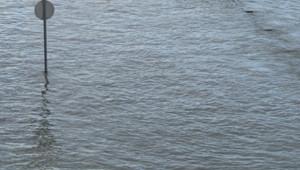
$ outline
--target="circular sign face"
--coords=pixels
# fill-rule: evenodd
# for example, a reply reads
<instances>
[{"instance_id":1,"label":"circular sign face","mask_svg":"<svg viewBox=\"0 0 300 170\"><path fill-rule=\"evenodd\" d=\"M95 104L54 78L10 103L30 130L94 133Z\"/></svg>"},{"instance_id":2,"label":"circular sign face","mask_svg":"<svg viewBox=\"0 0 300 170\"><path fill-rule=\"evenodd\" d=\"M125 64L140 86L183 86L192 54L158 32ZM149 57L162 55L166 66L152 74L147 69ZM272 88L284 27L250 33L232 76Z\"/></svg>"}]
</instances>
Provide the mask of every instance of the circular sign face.
<instances>
[{"instance_id":1,"label":"circular sign face","mask_svg":"<svg viewBox=\"0 0 300 170\"><path fill-rule=\"evenodd\" d=\"M43 20L44 18L44 1L45 3L45 19L48 19L52 17L54 13L54 7L52 3L48 1L44 0L43 0L39 2L38 2L36 6L35 7L35 14L39 19Z\"/></svg>"}]
</instances>

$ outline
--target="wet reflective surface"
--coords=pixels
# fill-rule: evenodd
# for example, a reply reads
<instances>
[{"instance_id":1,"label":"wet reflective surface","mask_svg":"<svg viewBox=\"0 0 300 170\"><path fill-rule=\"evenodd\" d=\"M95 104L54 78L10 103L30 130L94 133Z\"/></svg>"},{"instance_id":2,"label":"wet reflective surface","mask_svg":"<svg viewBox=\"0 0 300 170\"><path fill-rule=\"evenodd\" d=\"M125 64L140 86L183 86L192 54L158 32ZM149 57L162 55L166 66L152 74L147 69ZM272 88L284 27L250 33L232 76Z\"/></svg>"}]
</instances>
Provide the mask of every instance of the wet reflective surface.
<instances>
[{"instance_id":1,"label":"wet reflective surface","mask_svg":"<svg viewBox=\"0 0 300 170\"><path fill-rule=\"evenodd\" d=\"M141 1L129 0L88 0L80 2L71 0L63 1L53 0L57 11L48 23L49 55L49 72L47 78L43 74L42 22L35 17L33 12L36 1L21 1L5 0L0 3L0 169L55 169L204 169L296 169L300 167L300 34L299 27L300 5L299 1L269 0L170 0L166 1L150 0ZM50 81L47 85L45 77Z\"/></svg>"}]
</instances>

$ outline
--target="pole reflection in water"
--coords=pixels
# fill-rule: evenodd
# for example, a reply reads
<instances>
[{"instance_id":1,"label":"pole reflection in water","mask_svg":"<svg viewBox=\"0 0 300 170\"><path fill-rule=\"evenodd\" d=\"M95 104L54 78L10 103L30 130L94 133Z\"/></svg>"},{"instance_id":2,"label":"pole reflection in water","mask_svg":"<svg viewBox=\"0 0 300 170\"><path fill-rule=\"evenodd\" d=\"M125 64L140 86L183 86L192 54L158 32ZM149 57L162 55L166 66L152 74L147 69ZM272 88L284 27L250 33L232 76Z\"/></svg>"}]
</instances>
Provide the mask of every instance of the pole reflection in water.
<instances>
[{"instance_id":1,"label":"pole reflection in water","mask_svg":"<svg viewBox=\"0 0 300 170\"><path fill-rule=\"evenodd\" d=\"M34 149L35 155L36 156L34 160L30 163L30 167L33 168L44 169L48 169L51 167L53 167L53 163L55 158L55 152L54 148L55 140L53 134L51 134L51 129L52 125L51 124L48 120L48 118L51 114L51 112L47 105L51 104L47 98L48 86L49 83L48 78L46 73L44 76L45 77L45 81L44 90L42 90L42 104L40 116L39 124L34 134L37 141L37 145Z\"/></svg>"}]
</instances>

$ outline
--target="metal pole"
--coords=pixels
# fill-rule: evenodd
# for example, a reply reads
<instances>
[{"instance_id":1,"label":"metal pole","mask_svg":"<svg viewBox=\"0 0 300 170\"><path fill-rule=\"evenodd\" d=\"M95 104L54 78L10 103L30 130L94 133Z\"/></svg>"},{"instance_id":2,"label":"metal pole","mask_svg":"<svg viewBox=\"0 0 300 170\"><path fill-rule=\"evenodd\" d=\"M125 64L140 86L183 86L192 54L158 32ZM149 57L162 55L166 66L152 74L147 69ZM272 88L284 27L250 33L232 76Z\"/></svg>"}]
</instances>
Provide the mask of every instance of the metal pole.
<instances>
[{"instance_id":1,"label":"metal pole","mask_svg":"<svg viewBox=\"0 0 300 170\"><path fill-rule=\"evenodd\" d=\"M46 0L43 0L43 17L44 33L44 71L47 75L48 70L47 61L47 29L46 14Z\"/></svg>"}]
</instances>

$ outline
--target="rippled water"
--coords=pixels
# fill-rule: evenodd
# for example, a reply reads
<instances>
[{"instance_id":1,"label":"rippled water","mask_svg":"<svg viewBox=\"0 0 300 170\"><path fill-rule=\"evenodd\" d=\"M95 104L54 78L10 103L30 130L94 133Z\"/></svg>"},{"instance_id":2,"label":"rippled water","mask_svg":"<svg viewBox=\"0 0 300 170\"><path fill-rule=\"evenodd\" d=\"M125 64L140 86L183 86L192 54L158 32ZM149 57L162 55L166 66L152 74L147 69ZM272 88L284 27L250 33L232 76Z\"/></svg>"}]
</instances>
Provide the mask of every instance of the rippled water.
<instances>
[{"instance_id":1,"label":"rippled water","mask_svg":"<svg viewBox=\"0 0 300 170\"><path fill-rule=\"evenodd\" d=\"M48 22L49 42L49 83L46 88L43 74L42 23L33 14L35 0L1 0L0 5L0 165L1 170L27 169L60 170L105 169L109 170L120 169L223 169L300 169L300 29L300 1L296 0L110 0L86 0L82 1L68 0L63 1L53 0L56 8L55 16ZM245 13L251 9L255 13Z\"/></svg>"}]
</instances>

